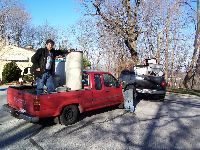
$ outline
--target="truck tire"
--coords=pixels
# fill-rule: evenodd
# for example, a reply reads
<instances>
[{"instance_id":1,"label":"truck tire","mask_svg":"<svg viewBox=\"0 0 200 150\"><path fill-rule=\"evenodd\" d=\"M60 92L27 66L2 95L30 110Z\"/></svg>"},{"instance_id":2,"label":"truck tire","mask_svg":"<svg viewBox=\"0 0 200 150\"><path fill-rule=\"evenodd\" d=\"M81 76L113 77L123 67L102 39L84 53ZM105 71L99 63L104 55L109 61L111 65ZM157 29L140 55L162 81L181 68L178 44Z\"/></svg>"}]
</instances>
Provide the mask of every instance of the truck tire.
<instances>
[{"instance_id":1,"label":"truck tire","mask_svg":"<svg viewBox=\"0 0 200 150\"><path fill-rule=\"evenodd\" d=\"M61 125L62 124L67 126L68 125L69 125L73 124L77 121L79 112L78 107L75 105L69 105L65 107L64 108L59 118L60 118Z\"/></svg>"}]
</instances>

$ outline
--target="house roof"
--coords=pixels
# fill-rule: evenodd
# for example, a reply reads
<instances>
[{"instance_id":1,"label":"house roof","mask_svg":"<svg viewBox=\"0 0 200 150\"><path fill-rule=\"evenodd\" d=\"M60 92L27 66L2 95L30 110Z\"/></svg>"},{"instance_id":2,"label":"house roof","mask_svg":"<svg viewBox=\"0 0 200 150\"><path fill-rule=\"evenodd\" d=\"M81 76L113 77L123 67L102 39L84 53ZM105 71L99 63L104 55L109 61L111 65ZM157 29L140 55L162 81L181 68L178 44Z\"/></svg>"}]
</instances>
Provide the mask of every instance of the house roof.
<instances>
[{"instance_id":1,"label":"house roof","mask_svg":"<svg viewBox=\"0 0 200 150\"><path fill-rule=\"evenodd\" d=\"M29 61L29 58L27 56L21 55L5 55L0 57L1 60L12 61Z\"/></svg>"},{"instance_id":2,"label":"house roof","mask_svg":"<svg viewBox=\"0 0 200 150\"><path fill-rule=\"evenodd\" d=\"M0 60L9 61L29 61L29 57L28 52L29 54L31 53L35 53L35 50L31 49L26 49L10 45L9 46L5 46L1 49L0 50Z\"/></svg>"}]
</instances>

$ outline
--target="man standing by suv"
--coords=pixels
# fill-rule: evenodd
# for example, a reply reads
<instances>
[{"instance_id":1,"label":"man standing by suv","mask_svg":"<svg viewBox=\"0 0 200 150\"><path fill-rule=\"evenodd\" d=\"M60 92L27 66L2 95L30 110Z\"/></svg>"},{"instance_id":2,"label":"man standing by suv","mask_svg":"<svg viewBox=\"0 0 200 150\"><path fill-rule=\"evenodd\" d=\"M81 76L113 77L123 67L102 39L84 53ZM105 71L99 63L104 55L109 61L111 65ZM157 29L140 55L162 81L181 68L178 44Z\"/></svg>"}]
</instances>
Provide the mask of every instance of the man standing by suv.
<instances>
[{"instance_id":1,"label":"man standing by suv","mask_svg":"<svg viewBox=\"0 0 200 150\"><path fill-rule=\"evenodd\" d=\"M34 75L36 79L36 84L37 88L36 89L37 95L41 94L43 91L43 86L46 85L47 87L47 92L49 93L55 91L54 81L53 76L55 73L55 60L56 56L66 54L69 52L67 51L56 50L52 47L54 47L54 41L50 39L49 39L46 41L45 48L41 48L37 50L35 54L32 56L31 60L33 64L32 68L32 72Z\"/></svg>"},{"instance_id":2,"label":"man standing by suv","mask_svg":"<svg viewBox=\"0 0 200 150\"><path fill-rule=\"evenodd\" d=\"M124 103L124 107L126 111L134 112L137 104L138 104L139 100L137 96L135 84L135 73L131 67L131 63L130 62L126 62L125 67L125 69L121 71L120 78L118 79L122 82L123 88Z\"/></svg>"}]
</instances>

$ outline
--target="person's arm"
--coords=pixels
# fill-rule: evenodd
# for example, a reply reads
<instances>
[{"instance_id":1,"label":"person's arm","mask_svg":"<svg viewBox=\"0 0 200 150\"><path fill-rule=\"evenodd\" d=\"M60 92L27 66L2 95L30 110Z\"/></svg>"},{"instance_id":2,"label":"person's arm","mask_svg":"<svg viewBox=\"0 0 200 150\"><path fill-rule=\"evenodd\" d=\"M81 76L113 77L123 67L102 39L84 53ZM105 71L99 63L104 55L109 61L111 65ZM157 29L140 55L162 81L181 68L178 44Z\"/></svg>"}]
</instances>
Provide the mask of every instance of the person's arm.
<instances>
[{"instance_id":1,"label":"person's arm","mask_svg":"<svg viewBox=\"0 0 200 150\"><path fill-rule=\"evenodd\" d=\"M54 55L55 56L57 56L62 55L60 56L65 55L66 55L72 51L76 51L74 49L70 49L68 50L55 50L53 51Z\"/></svg>"},{"instance_id":2,"label":"person's arm","mask_svg":"<svg viewBox=\"0 0 200 150\"><path fill-rule=\"evenodd\" d=\"M119 81L122 86L123 90L125 86L125 78L124 80L125 75L123 73L124 69L120 74Z\"/></svg>"},{"instance_id":3,"label":"person's arm","mask_svg":"<svg viewBox=\"0 0 200 150\"><path fill-rule=\"evenodd\" d=\"M120 79L118 79L121 84L123 80L122 79L123 76L121 72L119 78Z\"/></svg>"},{"instance_id":4,"label":"person's arm","mask_svg":"<svg viewBox=\"0 0 200 150\"><path fill-rule=\"evenodd\" d=\"M33 63L34 67L34 69L35 67L37 72L38 68L40 68L39 60L41 56L42 49L38 49L35 54L31 57L31 62Z\"/></svg>"}]
</instances>

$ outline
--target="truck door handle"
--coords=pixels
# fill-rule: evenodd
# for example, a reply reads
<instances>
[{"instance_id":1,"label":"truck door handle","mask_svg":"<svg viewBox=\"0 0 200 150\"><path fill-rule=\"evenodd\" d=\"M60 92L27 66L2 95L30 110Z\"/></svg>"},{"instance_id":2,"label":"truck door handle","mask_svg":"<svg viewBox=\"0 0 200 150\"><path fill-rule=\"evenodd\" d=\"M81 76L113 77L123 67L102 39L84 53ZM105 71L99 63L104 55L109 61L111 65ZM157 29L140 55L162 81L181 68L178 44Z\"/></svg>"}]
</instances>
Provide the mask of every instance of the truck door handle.
<instances>
[{"instance_id":1,"label":"truck door handle","mask_svg":"<svg viewBox=\"0 0 200 150\"><path fill-rule=\"evenodd\" d=\"M110 90L106 90L106 92L110 92Z\"/></svg>"}]
</instances>

